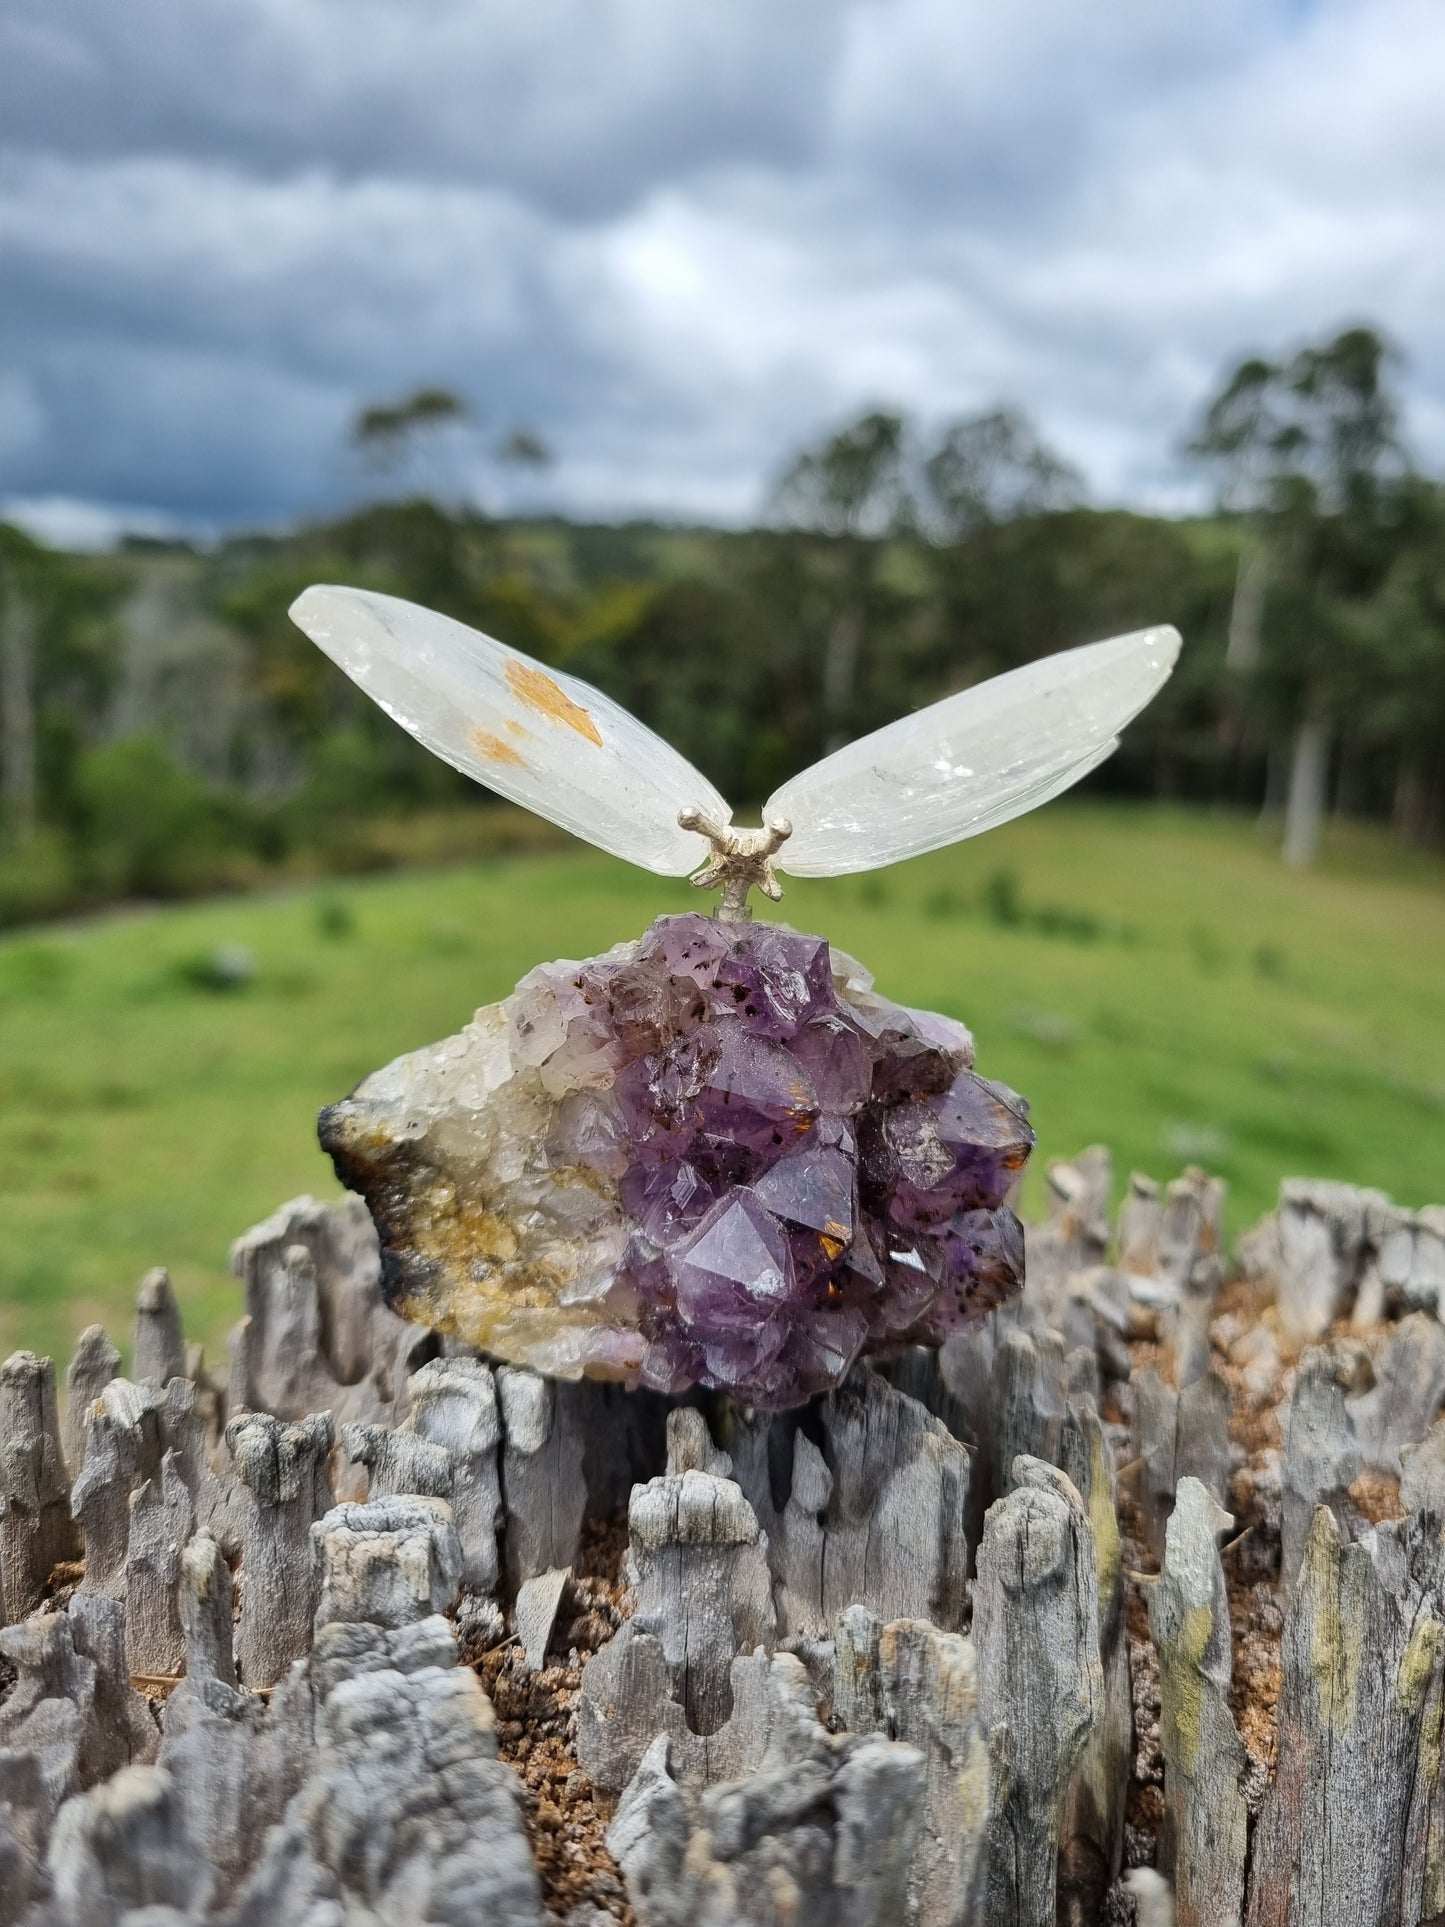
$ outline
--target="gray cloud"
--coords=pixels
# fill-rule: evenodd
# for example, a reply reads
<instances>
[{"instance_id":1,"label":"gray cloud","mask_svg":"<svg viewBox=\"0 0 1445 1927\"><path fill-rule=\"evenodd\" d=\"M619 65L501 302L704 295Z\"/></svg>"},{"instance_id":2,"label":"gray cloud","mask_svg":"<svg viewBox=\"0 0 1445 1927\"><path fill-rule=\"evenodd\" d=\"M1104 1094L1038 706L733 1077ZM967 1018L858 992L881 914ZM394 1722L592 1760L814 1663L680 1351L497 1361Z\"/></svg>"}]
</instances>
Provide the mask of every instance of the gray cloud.
<instances>
[{"instance_id":1,"label":"gray cloud","mask_svg":"<svg viewBox=\"0 0 1445 1927\"><path fill-rule=\"evenodd\" d=\"M827 109L847 14L824 0L733 0L725 7L672 6L648 0L312 0L74 0L61 12L51 0L14 0L7 18L8 58L19 69L7 115L11 141L95 160L169 154L281 176L317 164L344 175L503 185L565 217L589 217L618 209L656 182L733 160L787 167L807 159Z\"/></svg>"},{"instance_id":2,"label":"gray cloud","mask_svg":"<svg viewBox=\"0 0 1445 1927\"><path fill-rule=\"evenodd\" d=\"M1413 429L1427 456L1445 460L1445 129L1433 93L1445 56L1445 15L1429 0L1165 9L1145 0L1084 12L1070 0L1028 0L1008 9L950 0L861 0L701 9L662 0L536 0L526 9L467 0L69 0L13 0L8 17L0 475L10 497L74 498L216 525L310 513L346 500L345 430L360 402L443 381L469 396L488 436L525 421L559 451L549 498L583 510L743 516L755 510L767 475L799 439L866 400L897 400L933 417L1005 397L1022 402L1107 497L1161 503L1188 499L1173 449L1227 357L1364 316L1379 320L1408 351ZM494 502L504 488L477 439L471 482Z\"/></svg>"}]
</instances>

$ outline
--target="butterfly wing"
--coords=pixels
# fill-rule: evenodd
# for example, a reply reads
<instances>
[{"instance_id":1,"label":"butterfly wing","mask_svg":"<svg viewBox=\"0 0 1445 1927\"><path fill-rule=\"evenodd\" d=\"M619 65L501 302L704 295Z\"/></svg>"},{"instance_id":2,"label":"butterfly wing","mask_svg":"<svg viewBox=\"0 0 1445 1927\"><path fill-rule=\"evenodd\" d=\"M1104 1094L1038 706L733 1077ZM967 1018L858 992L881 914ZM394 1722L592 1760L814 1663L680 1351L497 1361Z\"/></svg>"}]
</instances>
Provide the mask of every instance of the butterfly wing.
<instances>
[{"instance_id":1,"label":"butterfly wing","mask_svg":"<svg viewBox=\"0 0 1445 1927\"><path fill-rule=\"evenodd\" d=\"M1078 780L1112 752L1119 732L1168 679L1181 641L1173 627L1156 627L1050 656L944 699L850 744L783 785L765 805L765 820L788 819L794 830L776 860L779 867L802 877L835 875L878 868L986 831L1043 803Z\"/></svg>"},{"instance_id":2,"label":"butterfly wing","mask_svg":"<svg viewBox=\"0 0 1445 1927\"><path fill-rule=\"evenodd\" d=\"M679 827L678 811L691 806L726 824L731 812L721 795L686 759L604 694L450 618L391 596L344 587L314 585L292 604L290 616L385 712L439 757L492 790L617 856L657 873L682 876L706 859L709 847L702 835Z\"/></svg>"}]
</instances>

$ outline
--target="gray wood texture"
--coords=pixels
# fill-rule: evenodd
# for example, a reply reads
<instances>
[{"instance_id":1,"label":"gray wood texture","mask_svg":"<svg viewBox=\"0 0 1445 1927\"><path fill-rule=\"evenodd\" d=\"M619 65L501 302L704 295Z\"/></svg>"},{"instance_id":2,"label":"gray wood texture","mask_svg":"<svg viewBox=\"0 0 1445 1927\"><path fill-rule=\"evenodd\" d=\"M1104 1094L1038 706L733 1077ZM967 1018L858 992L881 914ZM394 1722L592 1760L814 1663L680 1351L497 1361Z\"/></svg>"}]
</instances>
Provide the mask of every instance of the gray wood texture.
<instances>
[{"instance_id":1,"label":"gray wood texture","mask_svg":"<svg viewBox=\"0 0 1445 1927\"><path fill-rule=\"evenodd\" d=\"M587 1407L578 1387L554 1384L522 1368L500 1367L496 1376L502 1431L501 1490L505 1517L504 1558L507 1583L513 1591L525 1580L546 1571L570 1566L575 1558L588 1499L584 1461L589 1444L580 1418Z\"/></svg>"},{"instance_id":2,"label":"gray wood texture","mask_svg":"<svg viewBox=\"0 0 1445 1927\"><path fill-rule=\"evenodd\" d=\"M287 1425L268 1413L245 1413L229 1422L226 1443L234 1473L249 1497L241 1544L241 1603L239 1658L242 1679L251 1689L274 1685L307 1649L316 1601L316 1583L310 1559L310 1528L329 1509L333 1425L329 1414L317 1414Z\"/></svg>"},{"instance_id":3,"label":"gray wood texture","mask_svg":"<svg viewBox=\"0 0 1445 1927\"><path fill-rule=\"evenodd\" d=\"M735 1475L764 1531L779 1621L792 1633L826 1638L838 1611L859 1602L883 1619L924 1617L948 1631L962 1624L967 1611L969 1452L930 1412L870 1368L862 1367L838 1391L815 1403L819 1442L787 1415L774 1421L733 1412L723 1436ZM774 1504L774 1467L790 1465L785 1503Z\"/></svg>"},{"instance_id":4,"label":"gray wood texture","mask_svg":"<svg viewBox=\"0 0 1445 1927\"><path fill-rule=\"evenodd\" d=\"M498 1456L501 1432L494 1376L488 1365L472 1358L436 1358L420 1367L408 1380L409 1428L422 1440L445 1451L452 1462L452 1498L454 1521L463 1553L463 1586L470 1593L493 1593L497 1588L500 1572L498 1529L503 1511Z\"/></svg>"},{"instance_id":5,"label":"gray wood texture","mask_svg":"<svg viewBox=\"0 0 1445 1927\"><path fill-rule=\"evenodd\" d=\"M979 1700L977 1659L971 1639L943 1632L926 1621L883 1622L856 1604L839 1615L835 1630L836 1678L833 1718L849 1732L882 1734L915 1746L924 1759L924 1802L919 1841L908 1876L907 1920L947 1927L967 1927L979 1917L987 1852L990 1803L989 1744Z\"/></svg>"},{"instance_id":6,"label":"gray wood texture","mask_svg":"<svg viewBox=\"0 0 1445 1927\"><path fill-rule=\"evenodd\" d=\"M41 1603L53 1566L76 1557L81 1545L70 1511L70 1483L60 1437L53 1361L22 1350L0 1365L0 1620L21 1620Z\"/></svg>"},{"instance_id":7,"label":"gray wood texture","mask_svg":"<svg viewBox=\"0 0 1445 1927\"><path fill-rule=\"evenodd\" d=\"M538 1671L543 1666L565 1587L570 1576L570 1569L564 1568L546 1573L524 1582L518 1591L515 1606L515 1624L525 1663L531 1671Z\"/></svg>"},{"instance_id":8,"label":"gray wood texture","mask_svg":"<svg viewBox=\"0 0 1445 1927\"><path fill-rule=\"evenodd\" d=\"M383 1303L379 1291L380 1263L376 1236L363 1204L354 1196L329 1204L305 1197L291 1201L236 1242L231 1253L232 1269L244 1288L244 1317L232 1333L229 1402L231 1412L265 1411L288 1421L327 1411L337 1427L352 1419L396 1425L405 1414L406 1380L412 1370L441 1350L435 1336L396 1317Z\"/></svg>"},{"instance_id":9,"label":"gray wood texture","mask_svg":"<svg viewBox=\"0 0 1445 1927\"><path fill-rule=\"evenodd\" d=\"M1347 1491L1364 1464L1347 1400L1339 1359L1330 1348L1312 1347L1301 1355L1286 1422L1282 1473L1281 1584L1287 1593L1294 1587L1318 1506L1327 1504L1342 1523Z\"/></svg>"},{"instance_id":10,"label":"gray wood texture","mask_svg":"<svg viewBox=\"0 0 1445 1927\"><path fill-rule=\"evenodd\" d=\"M1162 1709L1161 1730L1165 1769L1166 1824L1162 1844L1162 1869L1173 1883L1179 1927L1238 1927L1243 1917L1249 1818L1241 1785L1248 1760L1227 1701L1232 1671L1231 1631L1224 1575L1216 1545L1218 1535L1233 1522L1202 1483L1187 1476L1180 1481L1176 1505L1168 1525L1163 1572L1149 1594L1149 1622L1159 1658Z\"/></svg>"},{"instance_id":11,"label":"gray wood texture","mask_svg":"<svg viewBox=\"0 0 1445 1927\"><path fill-rule=\"evenodd\" d=\"M770 1740L757 1764L728 1783L690 1790L671 1775L669 1739L653 1740L619 1802L608 1836L644 1927L792 1927L893 1927L909 1918L909 1890L925 1804L925 1761L915 1747L878 1737L828 1733L811 1713L802 1668L786 1654L777 1656L769 1673L773 1691L794 1717L769 1721Z\"/></svg>"},{"instance_id":12,"label":"gray wood texture","mask_svg":"<svg viewBox=\"0 0 1445 1927\"><path fill-rule=\"evenodd\" d=\"M112 1379L119 1375L121 1360L119 1351L101 1326L93 1324L80 1333L66 1376L66 1403L61 1432L64 1455L73 1479L83 1467L87 1416L90 1405Z\"/></svg>"},{"instance_id":13,"label":"gray wood texture","mask_svg":"<svg viewBox=\"0 0 1445 1927\"><path fill-rule=\"evenodd\" d=\"M163 1387L170 1379L186 1377L187 1358L180 1311L167 1270L156 1268L146 1274L139 1288L132 1342L132 1375L138 1381L150 1380Z\"/></svg>"},{"instance_id":14,"label":"gray wood texture","mask_svg":"<svg viewBox=\"0 0 1445 1927\"><path fill-rule=\"evenodd\" d=\"M296 1200L236 1246L247 1305L224 1386L207 1376L161 1273L141 1285L133 1378L98 1327L76 1345L61 1425L51 1364L20 1353L0 1370L0 1579L13 1623L0 1630L0 1927L370 1927L481 1920L546 1927L517 1775L499 1759L491 1704L460 1656L516 1633L532 1667L544 1664L588 1519L627 1518L633 1612L585 1665L572 1729L582 1770L617 1806L610 1837L641 1927L877 1923L879 1927L1206 1927L1422 1927L1445 1914L1445 1270L1445 1213L1400 1211L1377 1193L1292 1182L1243 1252L1274 1290L1286 1336L1247 1357L1246 1398L1284 1384L1279 1451L1255 1450L1240 1486L1259 1513L1237 1558L1234 1630L1217 1541L1240 1453L1211 1343L1240 1367L1237 1325L1216 1322L1221 1189L1193 1171L1165 1188L1132 1180L1110 1245L1107 1157L1097 1150L1057 1165L1024 1299L943 1347L865 1368L805 1412L772 1417L499 1369L397 1321L380 1303L375 1238L355 1207ZM1236 1650L1285 1608L1275 1777L1244 1746L1229 1709ZM1121 1528L1115 1463L1129 1460L1159 1576L1147 1585L1151 1641L1126 1638L1127 1567L1149 1557ZM1126 1795L1136 1769L1164 1793L1160 1867L1123 1870ZM1159 1341L1166 1374L1130 1371L1129 1340ZM1353 1322L1294 1361L1291 1333L1318 1336L1323 1315ZM1128 1426L1100 1420L1117 1397Z\"/></svg>"},{"instance_id":15,"label":"gray wood texture","mask_svg":"<svg viewBox=\"0 0 1445 1927\"><path fill-rule=\"evenodd\" d=\"M1098 1644L1098 1609L1095 1555L1083 1500L1064 1474L1036 1459L1020 1458L1012 1467L1012 1489L987 1514L974 1591L974 1643L977 1651L980 1703L990 1736L995 1784L987 1870L987 1918L1026 1927L1053 1927L1057 1911L1057 1867L1063 1808L1069 1780L1098 1717L1104 1686Z\"/></svg>"},{"instance_id":16,"label":"gray wood texture","mask_svg":"<svg viewBox=\"0 0 1445 1927\"><path fill-rule=\"evenodd\" d=\"M1402 1449L1424 1438L1445 1396L1445 1328L1431 1315L1416 1311L1391 1330L1374 1361L1374 1386L1350 1400L1350 1414L1365 1464L1386 1473L1399 1473Z\"/></svg>"},{"instance_id":17,"label":"gray wood texture","mask_svg":"<svg viewBox=\"0 0 1445 1927\"><path fill-rule=\"evenodd\" d=\"M1141 1467L1140 1497L1149 1544L1156 1556L1162 1558L1165 1530L1179 1480L1187 1475L1201 1481L1222 1505L1227 1497L1233 1454L1229 1434L1231 1400L1226 1384L1212 1371L1177 1393L1149 1366L1134 1381L1134 1449Z\"/></svg>"},{"instance_id":18,"label":"gray wood texture","mask_svg":"<svg viewBox=\"0 0 1445 1927\"><path fill-rule=\"evenodd\" d=\"M1330 1512L1323 1506L1316 1513L1285 1626L1277 1771L1258 1820L1252 1855L1248 1927L1322 1927L1329 1923L1365 1927L1417 1921L1429 1832L1427 1807L1415 1788L1427 1716L1435 1723L1431 1746L1439 1749L1439 1675L1445 1644L1441 1612L1442 1550L1439 1534L1418 1518L1381 1526L1351 1546Z\"/></svg>"}]
</instances>

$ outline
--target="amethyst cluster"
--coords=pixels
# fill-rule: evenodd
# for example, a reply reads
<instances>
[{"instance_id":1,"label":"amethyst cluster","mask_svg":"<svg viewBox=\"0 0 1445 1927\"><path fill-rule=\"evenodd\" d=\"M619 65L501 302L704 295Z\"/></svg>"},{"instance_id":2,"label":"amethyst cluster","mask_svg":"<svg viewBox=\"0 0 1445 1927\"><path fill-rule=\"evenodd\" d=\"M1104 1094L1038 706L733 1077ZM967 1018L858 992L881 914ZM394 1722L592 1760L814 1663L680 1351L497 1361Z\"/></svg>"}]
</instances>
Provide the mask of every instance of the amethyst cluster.
<instances>
[{"instance_id":1,"label":"amethyst cluster","mask_svg":"<svg viewBox=\"0 0 1445 1927\"><path fill-rule=\"evenodd\" d=\"M1004 1202L1034 1143L1023 1099L973 1073L971 1039L961 1025L878 997L865 973L819 938L765 923L727 923L691 913L659 918L640 941L582 965L545 965L520 984L511 1009L513 1053L534 1063L591 1067L591 1091L563 1102L559 1135L567 1161L617 1188L626 1240L605 1301L607 1322L638 1335L632 1377L666 1392L702 1383L764 1408L788 1407L839 1383L859 1354L907 1342L937 1343L1020 1287L1023 1273L1022 1228Z\"/></svg>"}]
</instances>

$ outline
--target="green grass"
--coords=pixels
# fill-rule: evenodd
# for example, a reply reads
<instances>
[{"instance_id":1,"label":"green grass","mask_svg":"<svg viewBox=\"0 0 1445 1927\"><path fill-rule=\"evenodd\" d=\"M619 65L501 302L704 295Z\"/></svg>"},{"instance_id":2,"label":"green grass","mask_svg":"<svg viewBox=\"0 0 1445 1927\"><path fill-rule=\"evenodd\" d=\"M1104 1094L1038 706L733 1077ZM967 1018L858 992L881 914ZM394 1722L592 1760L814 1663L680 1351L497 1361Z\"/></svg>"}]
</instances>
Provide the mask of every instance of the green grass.
<instances>
[{"instance_id":1,"label":"green grass","mask_svg":"<svg viewBox=\"0 0 1445 1927\"><path fill-rule=\"evenodd\" d=\"M1021 1089L1032 1101L1044 1159L1101 1140L1113 1146L1119 1180L1134 1166L1165 1178L1194 1157L1228 1177L1236 1229L1269 1205L1283 1174L1334 1175L1382 1187L1409 1205L1445 1198L1445 865L1403 859L1363 832L1336 839L1318 873L1293 877L1243 820L1076 804L1054 807L985 838L878 876L790 886L783 912L799 927L821 929L868 964L887 994L963 1016L977 1033L980 1069ZM82 1325L99 1318L125 1343L135 1282L149 1264L169 1265L192 1333L215 1352L239 1307L226 1267L229 1240L290 1195L337 1189L312 1133L315 1112L391 1056L446 1034L543 958L586 955L639 931L655 912L700 905L692 893L571 845L551 854L315 886L51 928L0 942L0 1354L21 1343L64 1355ZM242 988L208 988L214 954L227 945L249 951L255 972Z\"/></svg>"}]
</instances>

